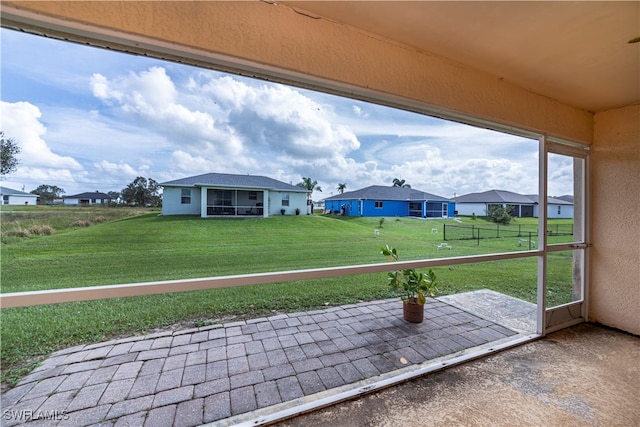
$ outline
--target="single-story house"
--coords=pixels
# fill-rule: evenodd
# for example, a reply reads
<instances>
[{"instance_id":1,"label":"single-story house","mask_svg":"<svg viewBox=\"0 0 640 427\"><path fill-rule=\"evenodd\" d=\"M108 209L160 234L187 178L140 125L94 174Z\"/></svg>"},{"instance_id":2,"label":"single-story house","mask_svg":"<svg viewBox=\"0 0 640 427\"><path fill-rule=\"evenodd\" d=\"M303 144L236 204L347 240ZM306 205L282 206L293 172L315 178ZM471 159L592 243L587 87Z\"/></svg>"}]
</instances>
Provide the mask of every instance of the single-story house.
<instances>
[{"instance_id":1,"label":"single-story house","mask_svg":"<svg viewBox=\"0 0 640 427\"><path fill-rule=\"evenodd\" d=\"M548 197L547 212L547 218L554 219L564 218L568 219L574 217L574 209L573 196L565 196L567 195L559 197ZM530 195L529 197L536 201L534 212L535 217L539 217L538 208L539 210L538 195Z\"/></svg>"},{"instance_id":2,"label":"single-story house","mask_svg":"<svg viewBox=\"0 0 640 427\"><path fill-rule=\"evenodd\" d=\"M80 194L65 196L63 198L63 204L68 205L80 205L84 206L89 205L103 205L109 203L112 199L112 197L104 193L98 192L85 192Z\"/></svg>"},{"instance_id":3,"label":"single-story house","mask_svg":"<svg viewBox=\"0 0 640 427\"><path fill-rule=\"evenodd\" d=\"M489 191L464 195L453 198L456 203L457 215L474 215L485 216L490 207L494 205L500 205L511 210L511 215L515 217L532 217L537 218L539 215L539 210L538 195L524 195L508 191L500 190L489 190ZM573 202L563 199L549 197L547 218L573 218Z\"/></svg>"},{"instance_id":4,"label":"single-story house","mask_svg":"<svg viewBox=\"0 0 640 427\"><path fill-rule=\"evenodd\" d=\"M204 218L213 217L232 217L241 216L266 217L272 215L290 215L298 213L309 214L310 207L307 201L310 192L306 189L263 176L214 173L200 175L178 179L159 184L164 188L162 197L163 201L162 215L199 215Z\"/></svg>"},{"instance_id":5,"label":"single-story house","mask_svg":"<svg viewBox=\"0 0 640 427\"><path fill-rule=\"evenodd\" d=\"M37 205L37 201L39 196L34 194L28 193L21 191L12 189L5 187L0 187L0 193L2 200L2 205Z\"/></svg>"},{"instance_id":6,"label":"single-story house","mask_svg":"<svg viewBox=\"0 0 640 427\"><path fill-rule=\"evenodd\" d=\"M325 212L343 215L375 217L384 216L415 217L426 218L445 218L454 217L455 203L449 199L411 188L374 185L353 191L347 192L324 199L325 207Z\"/></svg>"}]
</instances>

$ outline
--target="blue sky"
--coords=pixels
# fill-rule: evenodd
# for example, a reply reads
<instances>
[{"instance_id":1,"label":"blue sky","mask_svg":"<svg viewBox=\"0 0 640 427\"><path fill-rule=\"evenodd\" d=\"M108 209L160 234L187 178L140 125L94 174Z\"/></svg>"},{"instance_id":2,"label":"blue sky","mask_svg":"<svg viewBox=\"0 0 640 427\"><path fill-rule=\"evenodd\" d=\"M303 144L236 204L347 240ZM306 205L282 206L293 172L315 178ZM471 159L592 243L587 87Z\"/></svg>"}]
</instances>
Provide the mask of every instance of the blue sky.
<instances>
[{"instance_id":1,"label":"blue sky","mask_svg":"<svg viewBox=\"0 0 640 427\"><path fill-rule=\"evenodd\" d=\"M314 194L314 200L335 194L338 183L347 183L347 191L370 185L391 185L394 178L404 179L414 188L446 197L493 189L537 194L537 141L468 126L349 99L198 68L94 48L1 29L1 129L22 146L18 171L3 178L3 186L31 191L41 184L58 185L69 195L86 191L119 191L139 175L161 182L202 173L215 172L264 175L295 184L304 176L317 180L324 192ZM549 188L549 194L559 195L572 193L569 162L554 167L556 178Z\"/></svg>"}]
</instances>

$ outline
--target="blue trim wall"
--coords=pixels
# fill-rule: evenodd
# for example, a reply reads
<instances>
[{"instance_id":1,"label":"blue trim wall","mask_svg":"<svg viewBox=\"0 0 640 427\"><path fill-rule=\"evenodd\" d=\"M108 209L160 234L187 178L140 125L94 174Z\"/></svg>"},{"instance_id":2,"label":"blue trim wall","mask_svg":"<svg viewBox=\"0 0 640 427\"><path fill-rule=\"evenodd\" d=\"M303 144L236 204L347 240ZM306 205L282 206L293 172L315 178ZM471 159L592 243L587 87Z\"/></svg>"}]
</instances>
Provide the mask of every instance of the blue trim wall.
<instances>
[{"instance_id":1,"label":"blue trim wall","mask_svg":"<svg viewBox=\"0 0 640 427\"><path fill-rule=\"evenodd\" d=\"M381 217L383 216L390 217L409 217L409 202L405 201L399 201L381 200L383 207L375 207L377 200L366 200L349 199L345 200L325 200L325 210L333 214L352 216ZM422 217L437 218L442 218L442 204L447 202L447 216L451 218L454 217L455 209L455 203L450 201L429 201L430 212L425 212L424 207L424 202L422 202Z\"/></svg>"}]
</instances>

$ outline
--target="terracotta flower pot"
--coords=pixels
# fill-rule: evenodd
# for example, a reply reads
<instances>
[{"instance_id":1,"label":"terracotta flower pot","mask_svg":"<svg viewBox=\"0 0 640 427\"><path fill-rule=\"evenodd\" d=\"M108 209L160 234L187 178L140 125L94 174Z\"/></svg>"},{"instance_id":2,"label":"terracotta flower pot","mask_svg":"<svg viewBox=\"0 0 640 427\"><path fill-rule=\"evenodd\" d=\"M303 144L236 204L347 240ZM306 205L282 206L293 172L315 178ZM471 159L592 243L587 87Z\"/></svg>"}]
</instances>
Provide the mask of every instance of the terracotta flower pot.
<instances>
[{"instance_id":1,"label":"terracotta flower pot","mask_svg":"<svg viewBox=\"0 0 640 427\"><path fill-rule=\"evenodd\" d=\"M416 300L411 302L403 302L403 316L405 320L411 323L422 323L424 316L424 304L419 304Z\"/></svg>"}]
</instances>

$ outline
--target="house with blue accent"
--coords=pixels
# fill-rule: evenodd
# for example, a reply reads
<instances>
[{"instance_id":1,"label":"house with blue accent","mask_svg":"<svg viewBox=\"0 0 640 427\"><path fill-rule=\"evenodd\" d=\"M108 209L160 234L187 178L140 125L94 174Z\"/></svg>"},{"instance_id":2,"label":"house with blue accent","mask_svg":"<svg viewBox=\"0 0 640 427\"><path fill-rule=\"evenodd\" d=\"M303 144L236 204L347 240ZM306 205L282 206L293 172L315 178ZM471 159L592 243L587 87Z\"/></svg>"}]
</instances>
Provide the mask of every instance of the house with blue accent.
<instances>
[{"instance_id":1,"label":"house with blue accent","mask_svg":"<svg viewBox=\"0 0 640 427\"><path fill-rule=\"evenodd\" d=\"M264 176L231 174L213 173L209 173L166 182L159 184L163 187L162 202L162 215L199 215L203 218L228 217L267 217L271 215L281 215L310 214L310 208L308 201L309 191L304 188L289 184Z\"/></svg>"},{"instance_id":2,"label":"house with blue accent","mask_svg":"<svg viewBox=\"0 0 640 427\"><path fill-rule=\"evenodd\" d=\"M374 185L357 190L343 193L324 199L325 212L334 214L352 216L381 217L396 217L443 218L453 218L455 213L455 203L450 199L411 188L392 186L380 186Z\"/></svg>"}]
</instances>

